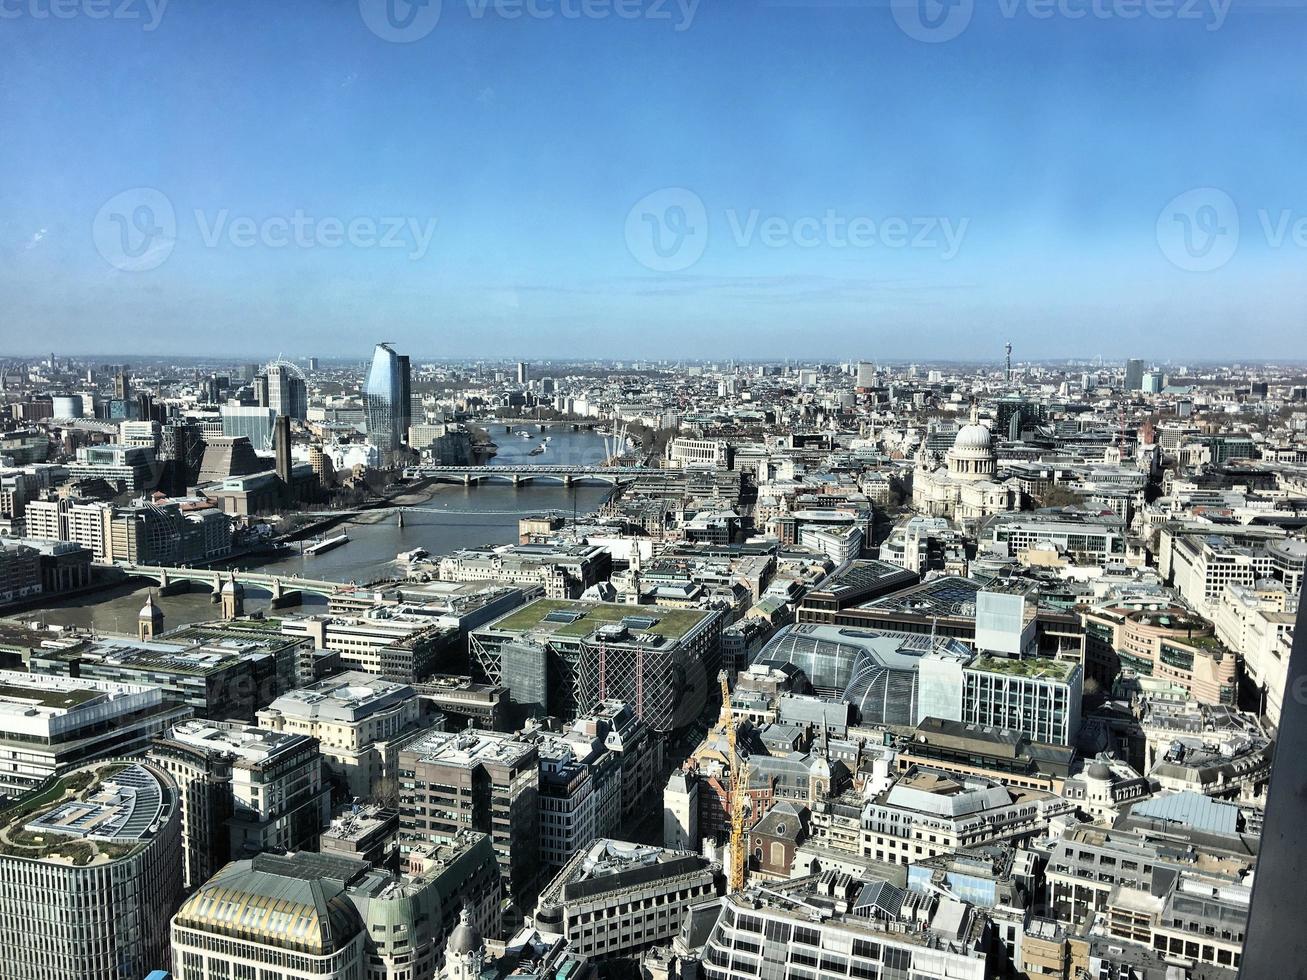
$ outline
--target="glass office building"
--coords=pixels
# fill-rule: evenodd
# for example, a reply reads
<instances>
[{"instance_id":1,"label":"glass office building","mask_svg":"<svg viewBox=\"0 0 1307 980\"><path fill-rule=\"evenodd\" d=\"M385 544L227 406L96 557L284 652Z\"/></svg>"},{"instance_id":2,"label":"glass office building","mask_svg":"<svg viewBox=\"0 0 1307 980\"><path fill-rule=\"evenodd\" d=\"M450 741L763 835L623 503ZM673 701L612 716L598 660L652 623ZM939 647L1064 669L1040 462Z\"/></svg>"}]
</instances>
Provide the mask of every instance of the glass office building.
<instances>
[{"instance_id":1,"label":"glass office building","mask_svg":"<svg viewBox=\"0 0 1307 980\"><path fill-rule=\"evenodd\" d=\"M388 342L376 345L371 367L364 390L365 413L369 439L380 451L387 462L403 444L408 423L409 409L408 401L410 388L408 358L397 355Z\"/></svg>"}]
</instances>

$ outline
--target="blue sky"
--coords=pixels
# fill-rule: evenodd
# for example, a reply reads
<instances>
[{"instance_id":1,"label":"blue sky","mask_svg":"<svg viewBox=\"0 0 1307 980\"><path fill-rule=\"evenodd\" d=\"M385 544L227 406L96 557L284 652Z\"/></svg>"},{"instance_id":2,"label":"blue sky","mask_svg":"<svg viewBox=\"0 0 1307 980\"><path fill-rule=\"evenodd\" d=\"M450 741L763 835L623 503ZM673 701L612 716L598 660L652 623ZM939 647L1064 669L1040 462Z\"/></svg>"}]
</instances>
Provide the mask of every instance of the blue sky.
<instances>
[{"instance_id":1,"label":"blue sky","mask_svg":"<svg viewBox=\"0 0 1307 980\"><path fill-rule=\"evenodd\" d=\"M420 355L997 358L1010 338L1018 356L1306 357L1307 183L1303 178L1307 7L1270 1L1174 0L1172 17L1129 16L1141 0L980 0L954 39L911 37L917 8L886 0L668 0L534 0L536 13L513 17L515 0L444 0L430 33L395 44L371 0L172 0L67 0L66 17L47 16L52 0L0 0L0 352L156 352L364 356L378 338Z\"/></svg>"}]
</instances>

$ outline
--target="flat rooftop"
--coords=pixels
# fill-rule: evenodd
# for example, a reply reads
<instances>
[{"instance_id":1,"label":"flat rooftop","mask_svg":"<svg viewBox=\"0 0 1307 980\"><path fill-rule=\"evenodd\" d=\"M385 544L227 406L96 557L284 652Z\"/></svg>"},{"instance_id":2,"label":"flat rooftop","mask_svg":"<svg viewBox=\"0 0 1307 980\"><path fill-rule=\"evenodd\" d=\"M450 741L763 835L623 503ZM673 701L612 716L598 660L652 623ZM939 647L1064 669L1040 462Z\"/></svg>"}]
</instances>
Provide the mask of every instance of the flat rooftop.
<instances>
[{"instance_id":1,"label":"flat rooftop","mask_svg":"<svg viewBox=\"0 0 1307 980\"><path fill-rule=\"evenodd\" d=\"M688 609L675 609L652 605L633 605L558 599L539 599L495 621L484 629L493 631L523 634L529 633L576 639L587 637L601 627L626 624L633 633L643 633L679 641L712 616L713 612Z\"/></svg>"},{"instance_id":2,"label":"flat rooftop","mask_svg":"<svg viewBox=\"0 0 1307 980\"><path fill-rule=\"evenodd\" d=\"M1019 659L998 657L981 657L969 665L971 669L1003 675L1034 679L1042 679L1065 681L1077 665L1069 661L1040 658Z\"/></svg>"},{"instance_id":3,"label":"flat rooftop","mask_svg":"<svg viewBox=\"0 0 1307 980\"><path fill-rule=\"evenodd\" d=\"M929 582L914 586L864 604L858 608L896 613L974 618L976 611L976 595L983 587L979 581L959 576L942 576Z\"/></svg>"},{"instance_id":4,"label":"flat rooftop","mask_svg":"<svg viewBox=\"0 0 1307 980\"><path fill-rule=\"evenodd\" d=\"M425 761L437 761L444 764L470 768L486 763L511 765L537 749L534 745L516 740L514 735L483 730L469 729L459 732L430 731L400 746L401 751L413 753Z\"/></svg>"},{"instance_id":5,"label":"flat rooftop","mask_svg":"<svg viewBox=\"0 0 1307 980\"><path fill-rule=\"evenodd\" d=\"M372 713L416 696L412 687L387 680L366 672L352 671L339 674L306 687L291 690L275 699L266 710L273 711L299 718L309 718L327 721L355 721Z\"/></svg>"},{"instance_id":6,"label":"flat rooftop","mask_svg":"<svg viewBox=\"0 0 1307 980\"><path fill-rule=\"evenodd\" d=\"M218 753L229 753L249 762L262 762L307 741L305 736L280 733L250 725L229 725L200 720L189 720L174 726L169 737L179 742Z\"/></svg>"}]
</instances>

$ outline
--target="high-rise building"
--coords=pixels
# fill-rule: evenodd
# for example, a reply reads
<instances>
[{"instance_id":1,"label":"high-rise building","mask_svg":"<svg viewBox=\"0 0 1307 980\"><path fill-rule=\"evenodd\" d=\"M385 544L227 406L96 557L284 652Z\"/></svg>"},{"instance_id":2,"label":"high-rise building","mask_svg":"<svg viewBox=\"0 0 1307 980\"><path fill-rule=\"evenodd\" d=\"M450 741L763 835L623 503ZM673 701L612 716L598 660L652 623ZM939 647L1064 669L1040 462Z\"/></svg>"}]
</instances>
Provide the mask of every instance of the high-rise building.
<instances>
[{"instance_id":1,"label":"high-rise building","mask_svg":"<svg viewBox=\"0 0 1307 980\"><path fill-rule=\"evenodd\" d=\"M169 963L168 920L180 901L182 888L181 824L177 786L165 772L148 762L99 763L62 773L52 787L30 796L0 817L0 831L8 842L0 859L0 975L10 980L36 980L47 977L110 980L142 976Z\"/></svg>"},{"instance_id":2,"label":"high-rise building","mask_svg":"<svg viewBox=\"0 0 1307 980\"><path fill-rule=\"evenodd\" d=\"M292 472L290 416L285 414L280 414L276 417L274 443L277 475L289 491L292 484Z\"/></svg>"},{"instance_id":3,"label":"high-rise building","mask_svg":"<svg viewBox=\"0 0 1307 980\"><path fill-rule=\"evenodd\" d=\"M529 381L527 364L524 362L517 362L516 369L517 383L524 386Z\"/></svg>"},{"instance_id":4,"label":"high-rise building","mask_svg":"<svg viewBox=\"0 0 1307 980\"><path fill-rule=\"evenodd\" d=\"M409 428L412 422L411 365L409 355L397 355L397 364L399 372L400 393L399 404L399 434L402 442L407 443Z\"/></svg>"},{"instance_id":5,"label":"high-rise building","mask_svg":"<svg viewBox=\"0 0 1307 980\"><path fill-rule=\"evenodd\" d=\"M405 419L408 413L404 400L409 385L403 376L403 369L400 358L388 342L376 345L372 363L364 389L364 403L368 438L380 452L384 463L390 463L402 444L405 431Z\"/></svg>"},{"instance_id":6,"label":"high-rise building","mask_svg":"<svg viewBox=\"0 0 1307 980\"><path fill-rule=\"evenodd\" d=\"M277 361L267 366L263 381L266 385L266 405L281 415L302 420L307 416L307 391L305 379L300 369L286 361Z\"/></svg>"},{"instance_id":7,"label":"high-rise building","mask_svg":"<svg viewBox=\"0 0 1307 980\"><path fill-rule=\"evenodd\" d=\"M1141 391L1143 386L1144 361L1140 359L1130 359L1126 361L1124 387L1126 391Z\"/></svg>"}]
</instances>

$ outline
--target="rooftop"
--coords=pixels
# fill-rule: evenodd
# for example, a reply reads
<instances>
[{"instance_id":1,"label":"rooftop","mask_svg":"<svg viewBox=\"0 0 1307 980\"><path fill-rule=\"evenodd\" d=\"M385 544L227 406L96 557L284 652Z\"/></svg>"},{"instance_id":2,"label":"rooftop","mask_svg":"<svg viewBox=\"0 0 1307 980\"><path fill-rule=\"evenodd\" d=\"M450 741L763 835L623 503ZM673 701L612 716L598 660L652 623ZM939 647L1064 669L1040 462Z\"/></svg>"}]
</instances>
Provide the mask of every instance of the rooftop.
<instances>
[{"instance_id":1,"label":"rooftop","mask_svg":"<svg viewBox=\"0 0 1307 980\"><path fill-rule=\"evenodd\" d=\"M1065 681L1077 665L1069 661L1056 660L1044 658L1034 658L1020 659L1000 657L981 657L969 665L971 669L991 673L1028 678L1044 678L1061 681Z\"/></svg>"},{"instance_id":2,"label":"rooftop","mask_svg":"<svg viewBox=\"0 0 1307 980\"><path fill-rule=\"evenodd\" d=\"M579 639L589 636L601 627L619 625L625 621L632 631L677 640L684 638L713 614L707 611L668 608L652 605L635 606L613 603L601 603L559 599L539 599L497 620L485 629L501 632L546 634L550 636Z\"/></svg>"},{"instance_id":3,"label":"rooftop","mask_svg":"<svg viewBox=\"0 0 1307 980\"><path fill-rule=\"evenodd\" d=\"M486 763L512 765L520 761L527 755L536 753L536 746L515 739L513 735L483 730L469 729L459 732L426 731L400 746L402 751L415 754L424 761L437 761L445 764L469 768Z\"/></svg>"},{"instance_id":4,"label":"rooftop","mask_svg":"<svg viewBox=\"0 0 1307 980\"><path fill-rule=\"evenodd\" d=\"M105 863L128 856L142 844L152 839L174 804L175 789L161 770L144 763L95 764L68 773L18 800L0 813L0 854L79 865Z\"/></svg>"}]
</instances>

